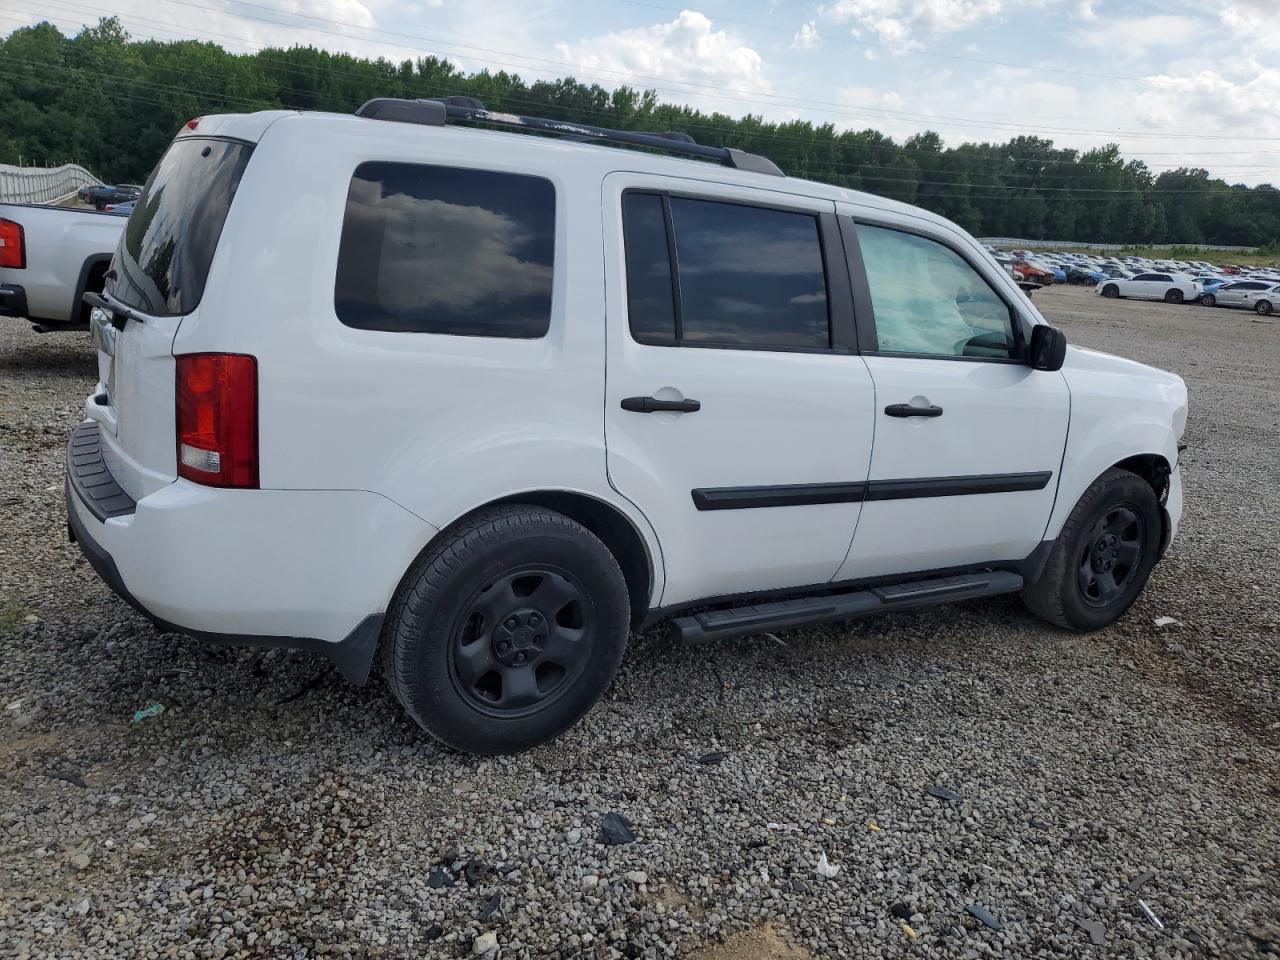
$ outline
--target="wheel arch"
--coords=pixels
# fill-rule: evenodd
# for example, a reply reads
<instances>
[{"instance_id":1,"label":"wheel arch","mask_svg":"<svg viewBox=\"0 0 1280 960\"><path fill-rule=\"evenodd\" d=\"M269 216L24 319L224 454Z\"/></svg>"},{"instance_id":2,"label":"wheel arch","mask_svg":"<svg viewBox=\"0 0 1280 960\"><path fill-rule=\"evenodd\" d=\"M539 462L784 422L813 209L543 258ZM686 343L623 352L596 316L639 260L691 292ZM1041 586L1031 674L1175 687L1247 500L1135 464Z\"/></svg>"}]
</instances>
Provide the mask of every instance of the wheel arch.
<instances>
[{"instance_id":1,"label":"wheel arch","mask_svg":"<svg viewBox=\"0 0 1280 960\"><path fill-rule=\"evenodd\" d=\"M646 540L631 519L614 505L595 497L578 492L545 490L514 494L489 503L485 507L516 503L532 504L559 512L582 524L600 539L615 557L626 581L630 603L632 625L636 626L645 618L652 600L656 574L654 560Z\"/></svg>"},{"instance_id":2,"label":"wheel arch","mask_svg":"<svg viewBox=\"0 0 1280 960\"><path fill-rule=\"evenodd\" d=\"M512 493L472 506L441 528L421 550L407 569L405 577L414 569L423 554L478 512L504 505L524 504L543 507L560 513L580 523L601 540L617 560L627 586L633 628L642 621L653 603L662 573L656 540L652 546L636 522L617 506L597 496L575 490L539 489Z\"/></svg>"},{"instance_id":3,"label":"wheel arch","mask_svg":"<svg viewBox=\"0 0 1280 960\"><path fill-rule=\"evenodd\" d=\"M81 266L75 289L74 297L68 317L68 323L87 323L90 309L83 301L83 294L88 291L101 292L103 286L102 281L110 265L112 254L100 253L88 256Z\"/></svg>"}]
</instances>

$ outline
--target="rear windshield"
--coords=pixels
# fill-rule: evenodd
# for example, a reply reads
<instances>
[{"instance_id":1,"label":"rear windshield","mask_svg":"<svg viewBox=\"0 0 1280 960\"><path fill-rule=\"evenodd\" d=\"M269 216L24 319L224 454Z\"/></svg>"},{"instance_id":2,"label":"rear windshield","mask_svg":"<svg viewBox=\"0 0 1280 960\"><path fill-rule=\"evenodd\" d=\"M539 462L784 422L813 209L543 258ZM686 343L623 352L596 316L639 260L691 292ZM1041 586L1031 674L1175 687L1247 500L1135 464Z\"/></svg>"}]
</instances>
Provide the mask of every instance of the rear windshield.
<instances>
[{"instance_id":1,"label":"rear windshield","mask_svg":"<svg viewBox=\"0 0 1280 960\"><path fill-rule=\"evenodd\" d=\"M108 293L145 313L162 316L182 315L193 311L201 300L214 252L226 217L253 147L246 143L226 140L188 138L173 143L156 166L126 225L114 262L116 277L110 282Z\"/></svg>"}]
</instances>

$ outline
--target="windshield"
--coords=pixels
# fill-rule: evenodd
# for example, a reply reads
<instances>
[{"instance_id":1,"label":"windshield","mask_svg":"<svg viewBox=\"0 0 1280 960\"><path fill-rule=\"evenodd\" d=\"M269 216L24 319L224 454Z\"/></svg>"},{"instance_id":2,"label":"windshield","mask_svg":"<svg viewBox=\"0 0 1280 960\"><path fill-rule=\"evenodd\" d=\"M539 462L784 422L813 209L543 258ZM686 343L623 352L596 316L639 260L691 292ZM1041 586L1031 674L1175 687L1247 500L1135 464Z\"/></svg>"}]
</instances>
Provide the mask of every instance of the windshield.
<instances>
[{"instance_id":1,"label":"windshield","mask_svg":"<svg viewBox=\"0 0 1280 960\"><path fill-rule=\"evenodd\" d=\"M150 176L121 237L113 265L116 274L106 292L149 315L172 316L190 313L200 302L221 230L253 147L247 144L229 140L186 138L172 144Z\"/></svg>"}]
</instances>

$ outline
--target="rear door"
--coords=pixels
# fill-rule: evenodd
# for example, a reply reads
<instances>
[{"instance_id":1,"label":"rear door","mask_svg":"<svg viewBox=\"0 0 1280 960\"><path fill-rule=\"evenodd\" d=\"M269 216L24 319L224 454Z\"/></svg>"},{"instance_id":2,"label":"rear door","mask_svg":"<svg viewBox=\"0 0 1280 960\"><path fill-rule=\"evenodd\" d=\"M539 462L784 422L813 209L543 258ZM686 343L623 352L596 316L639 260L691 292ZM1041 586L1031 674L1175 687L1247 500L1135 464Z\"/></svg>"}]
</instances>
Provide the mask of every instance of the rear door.
<instances>
[{"instance_id":1,"label":"rear door","mask_svg":"<svg viewBox=\"0 0 1280 960\"><path fill-rule=\"evenodd\" d=\"M872 386L865 362L855 353L848 274L831 202L724 184L616 172L605 179L603 190L607 296L607 381L604 410L610 483L645 514L659 535L667 585L661 603L827 582L842 563L854 531L870 457L873 425Z\"/></svg>"},{"instance_id":2,"label":"rear door","mask_svg":"<svg viewBox=\"0 0 1280 960\"><path fill-rule=\"evenodd\" d=\"M1218 304L1233 306L1241 306L1244 302L1246 295L1251 292L1263 289L1266 285L1260 282L1250 281L1240 281L1224 285L1219 291L1216 297Z\"/></svg>"},{"instance_id":3,"label":"rear door","mask_svg":"<svg viewBox=\"0 0 1280 960\"><path fill-rule=\"evenodd\" d=\"M836 579L852 580L1026 558L1041 541L1052 510L1068 427L1069 393L1062 373L1034 370L1021 361L1028 327L1018 315L1018 297L961 235L911 216L838 204L837 209L851 236L845 246L861 255L851 259L860 344L875 388L875 440L866 497L850 553Z\"/></svg>"},{"instance_id":4,"label":"rear door","mask_svg":"<svg viewBox=\"0 0 1280 960\"><path fill-rule=\"evenodd\" d=\"M1141 273L1121 285L1121 291L1124 296L1138 298L1146 298L1152 296L1151 291L1154 285L1154 275L1149 273Z\"/></svg>"},{"instance_id":5,"label":"rear door","mask_svg":"<svg viewBox=\"0 0 1280 960\"><path fill-rule=\"evenodd\" d=\"M182 136L169 147L152 174L127 223L107 276L106 294L137 312L138 320L94 310L91 325L99 356L99 385L86 404L86 416L102 425L104 460L116 481L135 501L172 481L176 477L174 337L183 318L198 309L224 222L253 146L235 139Z\"/></svg>"}]
</instances>

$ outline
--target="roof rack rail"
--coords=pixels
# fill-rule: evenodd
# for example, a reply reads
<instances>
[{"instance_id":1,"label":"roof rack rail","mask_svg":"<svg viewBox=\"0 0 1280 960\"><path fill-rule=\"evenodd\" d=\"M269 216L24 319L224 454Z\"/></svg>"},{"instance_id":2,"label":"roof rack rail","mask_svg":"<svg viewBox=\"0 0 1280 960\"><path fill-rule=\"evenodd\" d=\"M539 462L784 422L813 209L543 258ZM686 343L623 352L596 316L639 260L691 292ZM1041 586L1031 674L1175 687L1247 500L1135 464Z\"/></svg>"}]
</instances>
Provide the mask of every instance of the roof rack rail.
<instances>
[{"instance_id":1,"label":"roof rack rail","mask_svg":"<svg viewBox=\"0 0 1280 960\"><path fill-rule=\"evenodd\" d=\"M461 96L452 96L440 99L373 98L354 112L356 116L372 119L440 126L451 120L482 123L555 135L581 141L607 141L659 149L670 153L704 158L741 170L777 176L785 176L779 167L766 157L731 148L698 144L687 134L671 131L661 134L619 130L488 110L477 99Z\"/></svg>"}]
</instances>

